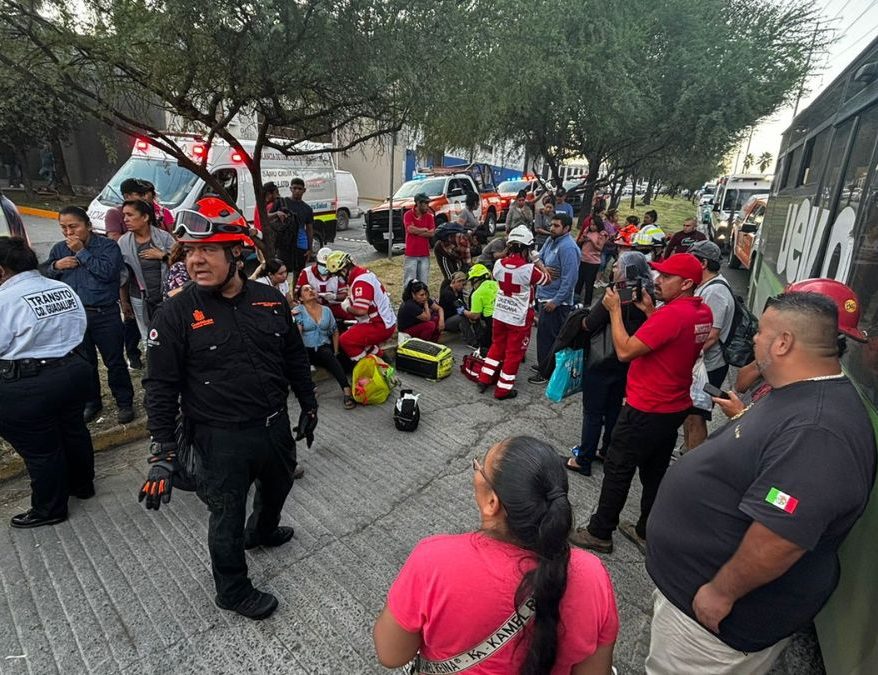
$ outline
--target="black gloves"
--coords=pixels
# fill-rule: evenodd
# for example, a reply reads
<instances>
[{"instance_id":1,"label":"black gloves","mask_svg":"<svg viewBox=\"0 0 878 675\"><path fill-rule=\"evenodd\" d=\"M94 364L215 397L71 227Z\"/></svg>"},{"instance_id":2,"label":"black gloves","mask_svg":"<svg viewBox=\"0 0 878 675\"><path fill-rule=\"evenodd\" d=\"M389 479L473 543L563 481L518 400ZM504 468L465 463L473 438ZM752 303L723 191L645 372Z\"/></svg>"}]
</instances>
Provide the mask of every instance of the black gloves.
<instances>
[{"instance_id":1,"label":"black gloves","mask_svg":"<svg viewBox=\"0 0 878 675\"><path fill-rule=\"evenodd\" d=\"M299 417L297 425L293 430L296 434L295 439L297 442L305 438L307 447L310 448L313 442L314 437L313 433L318 423L317 412L317 408L308 411L302 410Z\"/></svg>"},{"instance_id":2,"label":"black gloves","mask_svg":"<svg viewBox=\"0 0 878 675\"><path fill-rule=\"evenodd\" d=\"M173 484L173 476L177 468L176 457L176 443L162 443L152 442L150 446L151 456L148 460L151 467L146 480L143 485L138 496L138 501L142 502L146 498L146 509L158 510L162 502L166 504L170 501Z\"/></svg>"}]
</instances>

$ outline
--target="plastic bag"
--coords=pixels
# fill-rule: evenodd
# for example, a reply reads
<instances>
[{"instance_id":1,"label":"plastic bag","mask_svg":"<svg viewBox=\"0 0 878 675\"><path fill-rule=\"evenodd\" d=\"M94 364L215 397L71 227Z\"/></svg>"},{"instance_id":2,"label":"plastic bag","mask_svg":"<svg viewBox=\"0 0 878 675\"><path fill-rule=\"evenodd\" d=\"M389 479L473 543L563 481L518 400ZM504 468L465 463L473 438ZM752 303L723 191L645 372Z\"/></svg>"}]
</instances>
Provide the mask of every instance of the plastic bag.
<instances>
[{"instance_id":1,"label":"plastic bag","mask_svg":"<svg viewBox=\"0 0 878 675\"><path fill-rule=\"evenodd\" d=\"M703 358L699 357L693 368L692 375L692 384L690 390L690 396L693 402L693 406L706 411L712 411L713 403L711 396L703 390L704 385L708 383L707 371L704 365Z\"/></svg>"},{"instance_id":2,"label":"plastic bag","mask_svg":"<svg viewBox=\"0 0 878 675\"><path fill-rule=\"evenodd\" d=\"M570 395L581 391L583 366L583 349L564 348L555 354L556 365L546 389L546 397L555 402L559 402L564 398Z\"/></svg>"},{"instance_id":3,"label":"plastic bag","mask_svg":"<svg viewBox=\"0 0 878 675\"><path fill-rule=\"evenodd\" d=\"M365 405L382 404L389 396L392 388L395 384L395 369L378 357L373 355L368 355L357 362L352 373L353 387L352 395L356 402Z\"/></svg>"}]
</instances>

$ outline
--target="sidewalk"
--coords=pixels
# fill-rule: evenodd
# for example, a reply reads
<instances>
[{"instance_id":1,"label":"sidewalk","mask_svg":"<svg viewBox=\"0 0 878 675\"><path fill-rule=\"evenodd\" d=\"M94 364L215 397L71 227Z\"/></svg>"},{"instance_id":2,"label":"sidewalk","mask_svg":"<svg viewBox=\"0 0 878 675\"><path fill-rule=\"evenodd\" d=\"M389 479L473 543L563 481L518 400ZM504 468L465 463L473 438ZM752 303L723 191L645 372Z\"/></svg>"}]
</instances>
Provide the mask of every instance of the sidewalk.
<instances>
[{"instance_id":1,"label":"sidewalk","mask_svg":"<svg viewBox=\"0 0 878 675\"><path fill-rule=\"evenodd\" d=\"M97 497L87 501L71 500L69 521L57 526L30 530L11 530L7 518L26 508L27 484L23 477L0 486L0 673L92 673L383 673L372 652L371 627L393 578L414 544L428 534L473 530L478 522L472 494L470 458L504 436L527 433L546 439L563 452L578 439L582 409L578 395L555 405L545 399L542 388L526 384L526 364L521 371L518 399L498 404L457 373L437 384L401 373L404 384L421 394L422 423L415 434L399 433L392 424L392 404L343 411L340 391L331 380L319 383L320 417L314 448L298 450L307 475L293 487L282 522L296 526L296 538L284 547L247 552L252 577L257 585L278 595L281 607L268 621L252 622L216 608L206 540L208 510L191 493L177 492L158 513L145 511L135 498L145 473L145 443L140 442L97 455ZM642 555L624 537L616 536L616 553L603 557L615 585L622 626L614 661L621 674L642 672L648 646L652 583L645 572ZM809 675L823 672L809 640L798 638L774 673ZM592 478L570 475L571 498L578 521L584 523L598 499L601 470ZM636 480L624 517L634 517L640 495ZM467 349L455 342L456 367ZM291 416L295 421L299 407L293 403Z\"/></svg>"}]
</instances>

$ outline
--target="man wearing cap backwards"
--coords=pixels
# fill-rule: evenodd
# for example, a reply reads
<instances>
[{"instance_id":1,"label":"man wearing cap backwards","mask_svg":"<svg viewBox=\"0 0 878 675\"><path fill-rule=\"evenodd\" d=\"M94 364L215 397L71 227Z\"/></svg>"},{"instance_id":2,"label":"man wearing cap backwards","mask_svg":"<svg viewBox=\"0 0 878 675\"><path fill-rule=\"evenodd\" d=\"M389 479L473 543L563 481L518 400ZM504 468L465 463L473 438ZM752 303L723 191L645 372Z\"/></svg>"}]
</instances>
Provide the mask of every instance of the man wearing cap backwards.
<instances>
[{"instance_id":1,"label":"man wearing cap backwards","mask_svg":"<svg viewBox=\"0 0 878 675\"><path fill-rule=\"evenodd\" d=\"M730 366L723 357L722 344L728 339L734 317L735 299L727 280L719 273L722 256L721 251L717 244L706 240L701 240L694 243L689 250L701 263L703 268L702 282L696 290L696 297L702 297L713 313L713 324L707 340L704 345L703 356L708 382L721 390ZM711 411L693 407L692 412L684 421L684 443L687 450L693 449L702 443L707 438L707 421L713 417Z\"/></svg>"},{"instance_id":2,"label":"man wearing cap backwards","mask_svg":"<svg viewBox=\"0 0 878 675\"><path fill-rule=\"evenodd\" d=\"M320 303L330 308L334 318L340 322L355 318L342 308L342 303L348 296L348 286L345 279L329 273L326 263L328 257L333 251L328 247L323 247L317 253L315 263L307 267L300 272L295 285L296 289L306 284L312 287L317 294Z\"/></svg>"},{"instance_id":3,"label":"man wearing cap backwards","mask_svg":"<svg viewBox=\"0 0 878 675\"><path fill-rule=\"evenodd\" d=\"M291 387L301 407L296 440L306 438L310 447L317 420L317 406L308 360L299 331L293 327L288 301L275 288L246 279L240 271L243 248L252 245L243 218L229 207L213 210L178 212L175 233L185 249L187 270L193 282L167 301L150 326L148 337L148 373L144 381L151 445L150 472L139 496L151 510L170 500L172 488L179 475L176 417L181 410L184 417L184 443L192 442L197 494L210 511L208 539L218 606L252 619L264 619L277 608L277 598L254 588L247 574L245 548L281 546L293 537L293 527L279 526L281 510L292 485L296 464L296 444L291 433L286 401ZM248 490L256 480L253 513L245 523Z\"/></svg>"},{"instance_id":4,"label":"man wearing cap backwards","mask_svg":"<svg viewBox=\"0 0 878 675\"><path fill-rule=\"evenodd\" d=\"M424 193L419 193L414 197L414 206L403 215L403 226L405 233L405 255L403 275L403 287L406 287L410 280L417 279L429 284L430 251L431 253L430 241L436 228L434 217L429 205L429 197Z\"/></svg>"},{"instance_id":5,"label":"man wearing cap backwards","mask_svg":"<svg viewBox=\"0 0 878 675\"><path fill-rule=\"evenodd\" d=\"M706 673L767 673L793 633L809 625L837 587L840 572L837 551L865 509L875 478L876 451L873 427L859 394L841 371L837 331L847 329L852 337L862 339L855 325L839 321L835 290L827 287L824 280L809 280L812 290L831 291L830 298L816 292L787 292L768 301L754 340L755 361L771 392L739 413L695 451L684 455L668 472L660 488L647 528L647 570L656 585L650 651L644 667L649 674Z\"/></svg>"},{"instance_id":6,"label":"man wearing cap backwards","mask_svg":"<svg viewBox=\"0 0 878 675\"><path fill-rule=\"evenodd\" d=\"M709 307L694 292L702 278L702 265L692 254L684 253L672 256L666 261L650 264L659 274L655 282L656 297L665 304L657 310L648 294L643 293L637 306L649 317L634 335L628 335L623 324L620 297L610 285L605 292L603 303L610 314L613 343L617 358L623 362L631 362L626 383L626 400L611 437L598 506L587 527L577 528L570 538L571 543L604 553L611 553L613 549L612 533L619 523L619 516L625 504L634 473L639 470L642 485L641 514L637 525L623 521L619 530L642 548L646 534L646 523L660 483L667 469L679 428L692 405L690 394L693 367L711 331L712 317Z\"/></svg>"}]
</instances>

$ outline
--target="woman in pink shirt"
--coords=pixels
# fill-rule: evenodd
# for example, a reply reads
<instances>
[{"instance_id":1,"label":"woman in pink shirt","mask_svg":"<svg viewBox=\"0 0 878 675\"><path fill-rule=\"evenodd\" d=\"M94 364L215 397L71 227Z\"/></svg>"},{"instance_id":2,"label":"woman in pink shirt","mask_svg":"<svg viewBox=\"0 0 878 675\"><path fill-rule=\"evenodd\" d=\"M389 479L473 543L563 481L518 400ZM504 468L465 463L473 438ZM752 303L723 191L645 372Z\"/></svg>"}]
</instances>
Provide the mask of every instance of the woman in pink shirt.
<instances>
[{"instance_id":1,"label":"woman in pink shirt","mask_svg":"<svg viewBox=\"0 0 878 675\"><path fill-rule=\"evenodd\" d=\"M483 459L473 458L473 485L482 527L473 533L427 537L414 548L388 593L387 603L375 623L373 634L378 660L388 668L402 667L417 655L415 672L464 672L475 675L496 674L609 675L619 625L611 581L600 560L580 549L571 550L567 538L573 521L568 497L566 472L553 447L535 438L520 436L504 440L491 447Z\"/></svg>"},{"instance_id":2,"label":"woman in pink shirt","mask_svg":"<svg viewBox=\"0 0 878 675\"><path fill-rule=\"evenodd\" d=\"M601 263L602 252L608 240L608 236L601 213L596 208L585 231L580 236L577 242L581 247L581 259L577 283L575 289L575 297L580 298L584 288L584 297L582 301L585 306L590 306L592 301L594 286Z\"/></svg>"}]
</instances>

